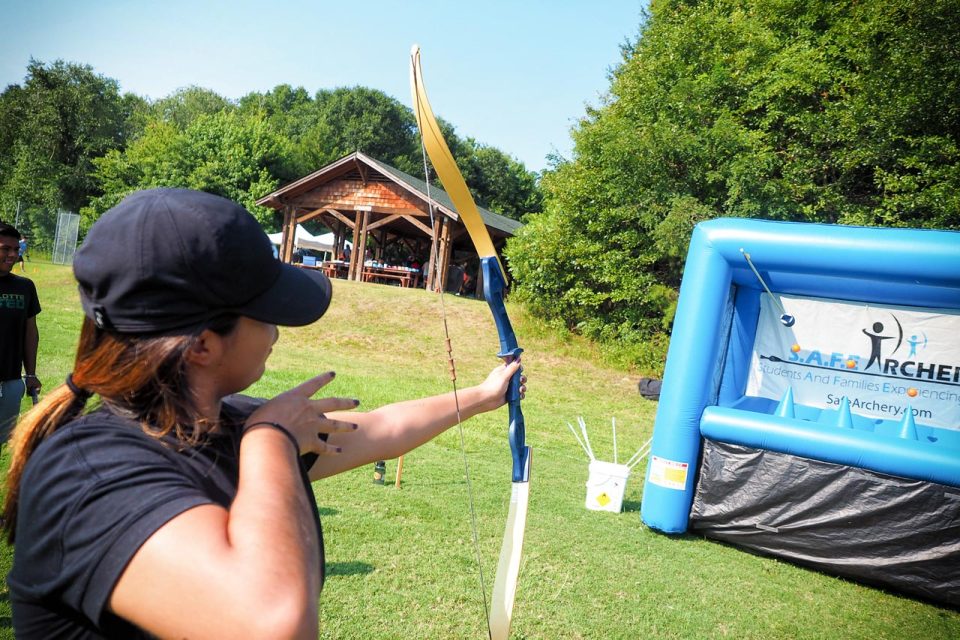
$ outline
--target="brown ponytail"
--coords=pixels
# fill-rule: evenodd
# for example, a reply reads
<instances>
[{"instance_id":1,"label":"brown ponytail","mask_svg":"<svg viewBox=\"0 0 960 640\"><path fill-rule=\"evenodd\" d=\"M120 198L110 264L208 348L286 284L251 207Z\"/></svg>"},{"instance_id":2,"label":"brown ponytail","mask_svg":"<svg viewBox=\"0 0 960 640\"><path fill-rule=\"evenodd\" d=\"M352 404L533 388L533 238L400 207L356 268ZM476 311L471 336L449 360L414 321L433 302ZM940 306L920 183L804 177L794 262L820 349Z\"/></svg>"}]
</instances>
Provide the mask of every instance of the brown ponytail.
<instances>
[{"instance_id":1,"label":"brown ponytail","mask_svg":"<svg viewBox=\"0 0 960 640\"><path fill-rule=\"evenodd\" d=\"M56 388L18 422L11 439L12 451L10 468L7 475L3 525L10 543L14 541L20 482L29 458L40 444L58 429L82 413L91 394L97 394L101 402L116 413L138 421L145 433L159 438L173 433L184 446L198 444L203 432L197 429L203 422L188 383L184 356L200 331L184 335L147 336L115 333L99 329L88 318L84 318L71 380L79 395L67 383ZM231 333L237 324L237 316L223 316L213 320L204 327L222 335Z\"/></svg>"}]
</instances>

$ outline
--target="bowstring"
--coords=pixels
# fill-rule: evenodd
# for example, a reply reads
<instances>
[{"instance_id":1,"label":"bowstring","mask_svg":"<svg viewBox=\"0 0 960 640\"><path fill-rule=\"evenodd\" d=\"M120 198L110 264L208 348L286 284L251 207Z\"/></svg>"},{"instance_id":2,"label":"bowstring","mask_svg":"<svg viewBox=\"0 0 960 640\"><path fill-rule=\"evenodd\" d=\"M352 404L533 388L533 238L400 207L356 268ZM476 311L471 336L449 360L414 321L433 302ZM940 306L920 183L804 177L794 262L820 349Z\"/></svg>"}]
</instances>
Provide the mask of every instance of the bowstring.
<instances>
[{"instance_id":1,"label":"bowstring","mask_svg":"<svg viewBox=\"0 0 960 640\"><path fill-rule=\"evenodd\" d=\"M466 452L464 431L461 418L455 364L452 352L452 345L446 314L443 280L440 272L439 249L439 238L435 238L431 244L434 286L439 285L439 295L448 361L452 384L460 443L465 475L465 479L471 522L472 536L478 571L484 610L484 619L488 638L492 640L492 633L489 620L490 614L486 591L484 574L482 566L477 524L477 519L472 487L468 457ZM421 133L421 150L425 180L428 209L431 228L435 234L439 232L436 225L434 203L431 192L430 176L425 147Z\"/></svg>"}]
</instances>

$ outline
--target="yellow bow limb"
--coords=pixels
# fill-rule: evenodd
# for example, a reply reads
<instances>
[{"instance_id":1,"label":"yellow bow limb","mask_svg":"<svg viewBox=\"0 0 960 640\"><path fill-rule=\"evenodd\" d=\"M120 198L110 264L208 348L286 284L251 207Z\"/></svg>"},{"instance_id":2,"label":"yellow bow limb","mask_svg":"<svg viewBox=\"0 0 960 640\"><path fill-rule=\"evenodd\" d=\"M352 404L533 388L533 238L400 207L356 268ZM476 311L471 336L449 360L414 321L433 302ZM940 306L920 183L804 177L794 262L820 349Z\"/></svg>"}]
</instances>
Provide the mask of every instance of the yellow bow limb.
<instances>
[{"instance_id":1,"label":"yellow bow limb","mask_svg":"<svg viewBox=\"0 0 960 640\"><path fill-rule=\"evenodd\" d=\"M480 257L497 257L491 238L469 190L443 137L428 100L422 77L419 47L415 44L411 51L411 88L414 101L414 112L424 146L445 190L450 197L476 248ZM505 273L501 264L501 272Z\"/></svg>"}]
</instances>

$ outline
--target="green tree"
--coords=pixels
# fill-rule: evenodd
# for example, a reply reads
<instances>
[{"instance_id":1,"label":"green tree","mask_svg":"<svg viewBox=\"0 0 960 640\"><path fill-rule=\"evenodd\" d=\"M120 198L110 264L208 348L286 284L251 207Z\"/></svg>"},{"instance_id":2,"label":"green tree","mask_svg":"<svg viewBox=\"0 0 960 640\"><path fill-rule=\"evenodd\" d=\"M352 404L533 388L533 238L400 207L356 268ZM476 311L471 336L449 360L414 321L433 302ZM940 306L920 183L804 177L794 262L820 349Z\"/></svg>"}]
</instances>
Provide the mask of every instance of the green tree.
<instances>
[{"instance_id":1,"label":"green tree","mask_svg":"<svg viewBox=\"0 0 960 640\"><path fill-rule=\"evenodd\" d=\"M417 177L424 178L419 138L411 109L380 91L363 87L353 87L319 91L313 99L303 88L279 85L269 92L248 94L238 101L242 113L260 113L290 146L276 175L282 182L296 179L357 150ZM440 123L451 150L477 199L482 205L505 215L519 219L523 214L540 210L542 199L535 173L527 171L524 166L498 149L480 144L471 138L461 139L451 124L441 119Z\"/></svg>"},{"instance_id":2,"label":"green tree","mask_svg":"<svg viewBox=\"0 0 960 640\"><path fill-rule=\"evenodd\" d=\"M239 99L239 108L242 113L267 119L268 125L280 138L285 146L281 161L275 168L275 175L281 183L293 181L319 168L311 165L304 157L301 141L304 135L318 120L311 96L304 88L283 84L266 93L253 92Z\"/></svg>"},{"instance_id":3,"label":"green tree","mask_svg":"<svg viewBox=\"0 0 960 640\"><path fill-rule=\"evenodd\" d=\"M273 126L281 133L293 137L299 137L306 128L302 125L312 104L312 100L308 92L302 87L293 87L287 84L283 84L266 93L253 92L246 95L239 100L239 109L245 113L257 112L261 113L273 122Z\"/></svg>"},{"instance_id":4,"label":"green tree","mask_svg":"<svg viewBox=\"0 0 960 640\"><path fill-rule=\"evenodd\" d=\"M960 32L960 5L955 1L864 0L852 4L827 0L655 0L636 40L623 48L623 61L612 73L609 93L600 106L590 109L573 132L574 152L570 161L559 160L543 178L545 208L507 249L519 292L548 317L600 338L627 340L649 337L669 328L690 233L697 222L720 216L899 226L960 228L960 154L960 55L955 34Z\"/></svg>"},{"instance_id":5,"label":"green tree","mask_svg":"<svg viewBox=\"0 0 960 640\"><path fill-rule=\"evenodd\" d=\"M90 66L58 61L48 64L31 59L23 85L9 85L0 97L0 155L4 160L0 165L0 205L6 213L20 208L22 230L32 236L33 244L41 250L50 248L56 223L55 212L61 208L75 212L100 193L96 182L91 176L94 160L114 149L122 148L133 128L132 115L144 109L144 101L130 94L121 96L116 81L96 74Z\"/></svg>"},{"instance_id":6,"label":"green tree","mask_svg":"<svg viewBox=\"0 0 960 640\"><path fill-rule=\"evenodd\" d=\"M82 230L131 191L158 186L182 186L216 193L245 204L269 228L275 226L274 212L257 208L253 201L284 183L296 179L357 150L422 178L420 146L411 109L381 91L362 87L321 90L312 98L303 88L280 84L268 93L250 93L235 103L207 89L190 85L152 103L132 94L121 95L116 81L96 74L90 66L58 61L48 65L31 59L23 85L10 85L0 96L0 209L12 221L18 213L36 248L50 249L58 208L82 212ZM481 203L515 217L538 209L541 200L535 176L501 151L456 137L452 125L441 124Z\"/></svg>"},{"instance_id":7,"label":"green tree","mask_svg":"<svg viewBox=\"0 0 960 640\"><path fill-rule=\"evenodd\" d=\"M155 102L151 105L151 111L156 118L174 125L180 130L184 130L202 116L212 116L224 111L232 110L236 107L227 99L208 89L196 86L190 86L179 89L170 95Z\"/></svg>"},{"instance_id":8,"label":"green tree","mask_svg":"<svg viewBox=\"0 0 960 640\"><path fill-rule=\"evenodd\" d=\"M378 90L360 87L318 91L314 101L316 120L300 139L300 156L305 162L318 168L347 154L359 151L409 173L417 172L419 151L415 135L415 122L410 109Z\"/></svg>"},{"instance_id":9,"label":"green tree","mask_svg":"<svg viewBox=\"0 0 960 640\"><path fill-rule=\"evenodd\" d=\"M455 158L466 181L477 196L482 206L498 213L518 220L527 214L541 211L543 197L538 185L538 177L535 172L527 171L524 165L498 149L477 143L474 139L468 138L457 146Z\"/></svg>"},{"instance_id":10,"label":"green tree","mask_svg":"<svg viewBox=\"0 0 960 640\"><path fill-rule=\"evenodd\" d=\"M211 115L199 115L182 132L171 122L155 121L124 151L113 151L97 161L95 175L105 193L81 211L85 228L132 191L157 187L178 187L202 190L229 198L242 204L268 228L276 226L273 211L255 206L255 200L276 188L279 182L274 176L274 168L280 162L285 145L260 114L244 115L235 110L224 110Z\"/></svg>"},{"instance_id":11,"label":"green tree","mask_svg":"<svg viewBox=\"0 0 960 640\"><path fill-rule=\"evenodd\" d=\"M840 217L842 223L960 229L960 49L957 37L960 27L960 4L954 0L931 0L921 3L878 1L855 7L837 38L849 58L850 74L848 95L841 106L840 118L845 136L841 171L864 176L865 186L850 198L860 197L868 205Z\"/></svg>"}]
</instances>

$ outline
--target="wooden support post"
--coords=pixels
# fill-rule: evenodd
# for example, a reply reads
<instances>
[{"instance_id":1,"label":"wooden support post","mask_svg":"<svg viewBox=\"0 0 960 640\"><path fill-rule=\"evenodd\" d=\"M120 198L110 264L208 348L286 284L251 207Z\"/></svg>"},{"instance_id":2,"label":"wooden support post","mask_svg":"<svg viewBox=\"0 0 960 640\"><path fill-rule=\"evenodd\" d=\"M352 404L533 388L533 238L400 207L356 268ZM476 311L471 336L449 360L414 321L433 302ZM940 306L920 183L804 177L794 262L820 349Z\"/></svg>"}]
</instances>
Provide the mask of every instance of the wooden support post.
<instances>
[{"instance_id":1,"label":"wooden support post","mask_svg":"<svg viewBox=\"0 0 960 640\"><path fill-rule=\"evenodd\" d=\"M359 238L355 245L352 257L353 274L352 279L356 281L362 281L362 276L365 260L365 256L368 233L367 228L369 224L370 211L364 211L362 217L362 222L357 225L359 229Z\"/></svg>"},{"instance_id":2,"label":"wooden support post","mask_svg":"<svg viewBox=\"0 0 960 640\"><path fill-rule=\"evenodd\" d=\"M385 263L385 252L387 240L387 234L385 230L383 230L376 234L375 235L377 242L377 247L375 257L376 261L381 263Z\"/></svg>"},{"instance_id":3,"label":"wooden support post","mask_svg":"<svg viewBox=\"0 0 960 640\"><path fill-rule=\"evenodd\" d=\"M355 223L353 229L353 248L351 255L350 263L348 269L347 280L358 280L358 271L362 271L363 258L362 257L362 250L359 245L362 231L361 216L357 211ZM358 263L360 264L360 269L356 268Z\"/></svg>"},{"instance_id":4,"label":"wooden support post","mask_svg":"<svg viewBox=\"0 0 960 640\"><path fill-rule=\"evenodd\" d=\"M438 291L446 291L448 273L452 251L451 233L453 220L445 219L441 233L440 256L440 275L441 279Z\"/></svg>"},{"instance_id":5,"label":"wooden support post","mask_svg":"<svg viewBox=\"0 0 960 640\"><path fill-rule=\"evenodd\" d=\"M437 272L435 266L435 262L438 257L439 248L437 245L440 235L439 231L442 218L437 218L434 222L429 253L426 289L429 291L438 291L435 286L437 278Z\"/></svg>"},{"instance_id":6,"label":"wooden support post","mask_svg":"<svg viewBox=\"0 0 960 640\"><path fill-rule=\"evenodd\" d=\"M296 229L296 221L293 207L288 205L284 207L282 236L279 254L281 261L289 264L292 260Z\"/></svg>"}]
</instances>

